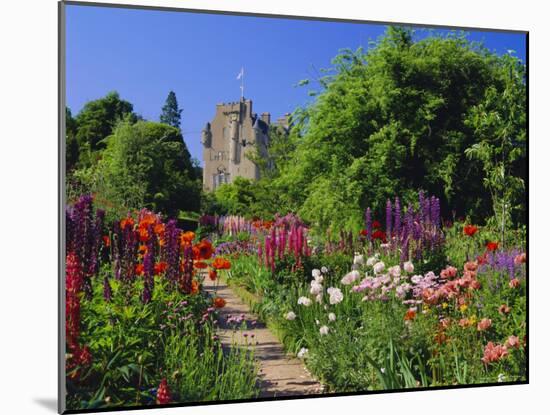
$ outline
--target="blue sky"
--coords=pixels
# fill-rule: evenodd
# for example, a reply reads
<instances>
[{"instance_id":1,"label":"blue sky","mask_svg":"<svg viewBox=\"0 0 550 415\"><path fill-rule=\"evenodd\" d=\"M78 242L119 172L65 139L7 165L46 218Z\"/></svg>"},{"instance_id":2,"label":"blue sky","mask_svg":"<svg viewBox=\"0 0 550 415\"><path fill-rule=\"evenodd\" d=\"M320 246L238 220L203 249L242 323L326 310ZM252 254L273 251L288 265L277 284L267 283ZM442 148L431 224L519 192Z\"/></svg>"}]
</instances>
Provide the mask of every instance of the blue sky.
<instances>
[{"instance_id":1,"label":"blue sky","mask_svg":"<svg viewBox=\"0 0 550 415\"><path fill-rule=\"evenodd\" d=\"M174 90L184 111L182 115L182 129L186 143L193 157L202 161L202 147L200 143L200 131L206 122L213 118L216 103L239 100L240 96L240 82L236 78L241 68L245 71L245 97L252 99L254 112L270 112L273 120L309 101L307 91L315 87L295 87L301 79L314 78L319 69L329 67L331 59L343 48L365 46L384 32L385 25L328 22L144 10L123 9L70 5L67 9L66 45L67 103L74 115L78 113L86 102L104 96L107 92L115 90L134 105L134 110L148 120L157 120L169 90ZM469 31L469 39L484 42L485 46L500 55L514 49L518 57L525 60L525 35L513 33ZM429 35L425 30L419 36Z\"/></svg>"}]
</instances>

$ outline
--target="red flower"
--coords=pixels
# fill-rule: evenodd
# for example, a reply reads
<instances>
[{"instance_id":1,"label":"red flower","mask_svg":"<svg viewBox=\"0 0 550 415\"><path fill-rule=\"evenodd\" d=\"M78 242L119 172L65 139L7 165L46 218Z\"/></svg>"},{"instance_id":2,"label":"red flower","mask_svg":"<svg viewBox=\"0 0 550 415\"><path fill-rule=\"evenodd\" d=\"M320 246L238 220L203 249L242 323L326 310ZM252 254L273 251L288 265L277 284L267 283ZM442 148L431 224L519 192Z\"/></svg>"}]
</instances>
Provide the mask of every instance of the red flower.
<instances>
[{"instance_id":1,"label":"red flower","mask_svg":"<svg viewBox=\"0 0 550 415\"><path fill-rule=\"evenodd\" d=\"M145 242L149 240L149 233L147 229L145 228L139 228L138 232L139 236L139 240L142 242Z\"/></svg>"},{"instance_id":2,"label":"red flower","mask_svg":"<svg viewBox=\"0 0 550 415\"><path fill-rule=\"evenodd\" d=\"M210 259L213 253L213 248L211 243L207 240L202 240L201 242L194 246L193 247L194 260L203 260Z\"/></svg>"},{"instance_id":3,"label":"red flower","mask_svg":"<svg viewBox=\"0 0 550 415\"><path fill-rule=\"evenodd\" d=\"M170 391L167 382L166 378L163 378L160 383L157 392L156 403L159 404L166 404L170 403L171 399Z\"/></svg>"},{"instance_id":4,"label":"red flower","mask_svg":"<svg viewBox=\"0 0 550 415\"><path fill-rule=\"evenodd\" d=\"M488 262L488 258L487 253L486 251L483 255L477 256L477 261L478 265L482 265L487 263Z\"/></svg>"},{"instance_id":5,"label":"red flower","mask_svg":"<svg viewBox=\"0 0 550 415\"><path fill-rule=\"evenodd\" d=\"M463 229L464 234L470 237L474 236L477 232L478 231L478 227L474 225L465 225Z\"/></svg>"},{"instance_id":6,"label":"red flower","mask_svg":"<svg viewBox=\"0 0 550 415\"><path fill-rule=\"evenodd\" d=\"M194 267L200 269L204 269L208 267L208 266L205 262L201 261L197 261L194 263Z\"/></svg>"},{"instance_id":7,"label":"red flower","mask_svg":"<svg viewBox=\"0 0 550 415\"><path fill-rule=\"evenodd\" d=\"M104 235L106 236L103 236L103 240L105 247L109 247L111 243L110 238L108 235Z\"/></svg>"},{"instance_id":8,"label":"red flower","mask_svg":"<svg viewBox=\"0 0 550 415\"><path fill-rule=\"evenodd\" d=\"M381 227L381 223L379 221L375 220L372 223L372 228L375 229L380 229Z\"/></svg>"},{"instance_id":9,"label":"red flower","mask_svg":"<svg viewBox=\"0 0 550 415\"><path fill-rule=\"evenodd\" d=\"M156 276L165 272L167 268L167 263L165 262L159 262L154 265L154 272Z\"/></svg>"},{"instance_id":10,"label":"red flower","mask_svg":"<svg viewBox=\"0 0 550 415\"><path fill-rule=\"evenodd\" d=\"M409 321L413 320L416 316L416 310L413 308L409 308L405 314L404 319L405 321Z\"/></svg>"},{"instance_id":11,"label":"red flower","mask_svg":"<svg viewBox=\"0 0 550 415\"><path fill-rule=\"evenodd\" d=\"M386 241L386 234L381 230L376 230L372 235L372 239L378 239L385 243Z\"/></svg>"},{"instance_id":12,"label":"red flower","mask_svg":"<svg viewBox=\"0 0 550 415\"><path fill-rule=\"evenodd\" d=\"M214 297L213 303L214 307L219 308L223 308L226 304L226 300L220 297L216 297L215 299Z\"/></svg>"},{"instance_id":13,"label":"red flower","mask_svg":"<svg viewBox=\"0 0 550 415\"><path fill-rule=\"evenodd\" d=\"M364 229L360 231L360 235L364 237L366 237L368 232L366 229Z\"/></svg>"},{"instance_id":14,"label":"red flower","mask_svg":"<svg viewBox=\"0 0 550 415\"><path fill-rule=\"evenodd\" d=\"M231 268L231 264L230 261L220 257L216 257L211 266L217 270L220 270L224 269L226 270Z\"/></svg>"},{"instance_id":15,"label":"red flower","mask_svg":"<svg viewBox=\"0 0 550 415\"><path fill-rule=\"evenodd\" d=\"M144 265L142 263L135 265L135 273L138 275L143 275L144 273Z\"/></svg>"},{"instance_id":16,"label":"red flower","mask_svg":"<svg viewBox=\"0 0 550 415\"><path fill-rule=\"evenodd\" d=\"M123 231L127 226L133 227L134 225L134 221L132 217L128 217L123 219L120 221L120 226Z\"/></svg>"},{"instance_id":17,"label":"red flower","mask_svg":"<svg viewBox=\"0 0 550 415\"><path fill-rule=\"evenodd\" d=\"M494 251L498 249L499 245L499 243L498 242L488 241L486 245L488 251Z\"/></svg>"},{"instance_id":18,"label":"red flower","mask_svg":"<svg viewBox=\"0 0 550 415\"><path fill-rule=\"evenodd\" d=\"M217 277L217 271L212 269L210 269L208 275L210 280L215 281Z\"/></svg>"}]
</instances>

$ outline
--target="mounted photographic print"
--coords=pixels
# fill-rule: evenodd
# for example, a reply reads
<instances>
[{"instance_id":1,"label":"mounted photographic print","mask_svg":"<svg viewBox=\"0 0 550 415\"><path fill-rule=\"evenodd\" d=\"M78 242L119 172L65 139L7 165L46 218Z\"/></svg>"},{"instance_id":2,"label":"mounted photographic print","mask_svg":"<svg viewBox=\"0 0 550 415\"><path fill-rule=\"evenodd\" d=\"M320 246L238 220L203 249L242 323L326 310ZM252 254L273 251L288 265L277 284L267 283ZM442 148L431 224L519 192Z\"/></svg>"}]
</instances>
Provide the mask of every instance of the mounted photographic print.
<instances>
[{"instance_id":1,"label":"mounted photographic print","mask_svg":"<svg viewBox=\"0 0 550 415\"><path fill-rule=\"evenodd\" d=\"M527 269L528 187L527 32L345 20L118 5L60 2L60 337L59 412L78 412L190 405L528 383Z\"/></svg>"}]
</instances>

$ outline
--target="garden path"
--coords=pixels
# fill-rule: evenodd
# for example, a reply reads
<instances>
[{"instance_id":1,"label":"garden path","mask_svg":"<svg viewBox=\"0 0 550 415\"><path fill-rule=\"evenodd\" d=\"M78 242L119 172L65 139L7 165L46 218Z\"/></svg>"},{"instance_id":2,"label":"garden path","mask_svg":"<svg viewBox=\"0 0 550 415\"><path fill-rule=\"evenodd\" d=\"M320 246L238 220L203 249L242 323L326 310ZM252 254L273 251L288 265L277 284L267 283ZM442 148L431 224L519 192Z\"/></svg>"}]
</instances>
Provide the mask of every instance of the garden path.
<instances>
[{"instance_id":1,"label":"garden path","mask_svg":"<svg viewBox=\"0 0 550 415\"><path fill-rule=\"evenodd\" d=\"M219 311L220 316L217 333L223 345L230 346L234 343L242 345L249 345L254 348L256 359L259 365L260 385L260 397L280 397L322 393L322 387L308 372L300 360L286 354L283 346L276 337L251 311L249 306L243 302L224 281L212 282L209 278L205 278L203 285L206 290L219 296L226 300L226 306ZM236 331L232 328L231 317L243 318L246 323L247 330Z\"/></svg>"}]
</instances>

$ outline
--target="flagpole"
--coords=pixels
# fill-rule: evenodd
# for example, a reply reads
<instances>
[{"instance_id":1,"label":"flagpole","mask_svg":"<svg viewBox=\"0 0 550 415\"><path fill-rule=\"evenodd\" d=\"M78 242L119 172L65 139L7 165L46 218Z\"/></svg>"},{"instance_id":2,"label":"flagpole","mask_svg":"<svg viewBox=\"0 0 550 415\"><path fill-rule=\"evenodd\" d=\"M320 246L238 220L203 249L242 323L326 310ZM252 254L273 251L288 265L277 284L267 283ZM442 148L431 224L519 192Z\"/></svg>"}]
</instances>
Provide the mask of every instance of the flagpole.
<instances>
[{"instance_id":1,"label":"flagpole","mask_svg":"<svg viewBox=\"0 0 550 415\"><path fill-rule=\"evenodd\" d=\"M242 67L241 72L241 98L243 101L244 97L244 67Z\"/></svg>"}]
</instances>

